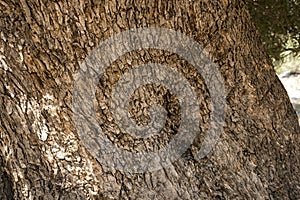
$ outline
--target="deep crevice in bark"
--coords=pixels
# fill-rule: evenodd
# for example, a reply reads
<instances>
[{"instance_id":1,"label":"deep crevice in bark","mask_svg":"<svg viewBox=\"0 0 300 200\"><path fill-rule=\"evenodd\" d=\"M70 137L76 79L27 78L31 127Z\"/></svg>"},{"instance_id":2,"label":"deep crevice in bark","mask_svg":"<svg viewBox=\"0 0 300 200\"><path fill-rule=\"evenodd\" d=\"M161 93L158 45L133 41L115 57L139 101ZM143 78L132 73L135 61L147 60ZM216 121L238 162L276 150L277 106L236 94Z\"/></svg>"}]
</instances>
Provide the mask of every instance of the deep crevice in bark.
<instances>
[{"instance_id":1,"label":"deep crevice in bark","mask_svg":"<svg viewBox=\"0 0 300 200\"><path fill-rule=\"evenodd\" d=\"M11 177L3 170L3 166L1 161L0 166L0 199L3 200L14 200L13 184L12 177Z\"/></svg>"}]
</instances>

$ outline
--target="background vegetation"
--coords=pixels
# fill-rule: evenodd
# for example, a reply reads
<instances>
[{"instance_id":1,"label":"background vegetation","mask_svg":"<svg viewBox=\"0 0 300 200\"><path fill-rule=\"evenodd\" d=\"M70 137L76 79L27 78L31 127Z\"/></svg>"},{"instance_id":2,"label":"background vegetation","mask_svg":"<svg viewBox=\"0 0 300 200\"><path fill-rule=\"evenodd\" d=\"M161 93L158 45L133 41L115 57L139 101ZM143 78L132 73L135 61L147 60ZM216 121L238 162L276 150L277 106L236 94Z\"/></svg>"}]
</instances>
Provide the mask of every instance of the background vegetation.
<instances>
[{"instance_id":1,"label":"background vegetation","mask_svg":"<svg viewBox=\"0 0 300 200\"><path fill-rule=\"evenodd\" d=\"M269 55L272 59L277 73L280 73L287 70L291 71L300 70L300 4L300 0L245 0L248 6L253 19L262 37L262 40Z\"/></svg>"}]
</instances>

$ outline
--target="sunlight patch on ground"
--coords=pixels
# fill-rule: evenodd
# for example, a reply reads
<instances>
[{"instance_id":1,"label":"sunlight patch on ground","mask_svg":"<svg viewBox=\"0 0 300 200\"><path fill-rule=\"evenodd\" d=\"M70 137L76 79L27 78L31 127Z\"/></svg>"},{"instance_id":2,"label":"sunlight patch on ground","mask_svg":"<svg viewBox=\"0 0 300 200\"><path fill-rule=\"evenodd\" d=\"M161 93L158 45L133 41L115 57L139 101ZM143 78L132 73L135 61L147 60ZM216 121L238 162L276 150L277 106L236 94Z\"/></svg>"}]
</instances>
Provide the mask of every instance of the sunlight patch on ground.
<instances>
[{"instance_id":1,"label":"sunlight patch on ground","mask_svg":"<svg viewBox=\"0 0 300 200\"><path fill-rule=\"evenodd\" d=\"M289 96L295 110L298 116L299 122L300 124L300 71L288 71L279 75L279 77L287 92ZM300 66L299 67L300 69Z\"/></svg>"}]
</instances>

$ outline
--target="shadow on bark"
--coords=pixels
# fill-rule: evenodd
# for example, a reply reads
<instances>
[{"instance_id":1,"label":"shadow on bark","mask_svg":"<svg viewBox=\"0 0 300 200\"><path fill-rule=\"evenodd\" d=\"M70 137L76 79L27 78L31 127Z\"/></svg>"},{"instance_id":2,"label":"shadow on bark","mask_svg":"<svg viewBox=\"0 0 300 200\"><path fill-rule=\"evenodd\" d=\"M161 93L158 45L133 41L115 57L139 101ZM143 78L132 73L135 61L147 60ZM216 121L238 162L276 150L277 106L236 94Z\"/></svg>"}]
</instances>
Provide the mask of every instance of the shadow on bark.
<instances>
[{"instance_id":1,"label":"shadow on bark","mask_svg":"<svg viewBox=\"0 0 300 200\"><path fill-rule=\"evenodd\" d=\"M11 177L4 171L2 167L2 163L0 163L0 200L11 200L15 199L12 197L14 196L13 191Z\"/></svg>"}]
</instances>

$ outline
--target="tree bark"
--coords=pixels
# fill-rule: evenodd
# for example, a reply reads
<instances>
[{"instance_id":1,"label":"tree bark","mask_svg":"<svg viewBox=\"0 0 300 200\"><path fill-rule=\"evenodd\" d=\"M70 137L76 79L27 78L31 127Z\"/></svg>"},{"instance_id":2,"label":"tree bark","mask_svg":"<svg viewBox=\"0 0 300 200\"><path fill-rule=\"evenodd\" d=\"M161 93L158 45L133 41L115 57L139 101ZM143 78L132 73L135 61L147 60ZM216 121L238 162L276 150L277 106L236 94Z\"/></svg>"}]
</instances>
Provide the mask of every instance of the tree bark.
<instances>
[{"instance_id":1,"label":"tree bark","mask_svg":"<svg viewBox=\"0 0 300 200\"><path fill-rule=\"evenodd\" d=\"M114 0L110 1L60 1L22 0L18 2L3 0L0 4L0 75L0 103L1 107L0 128L0 153L3 166L0 170L0 191L7 191L0 198L13 199L237 199L300 199L300 140L299 135L300 131L296 116L286 92L281 84L263 47L243 2L237 0L205 1L183 1L179 0L137 1ZM157 171L141 173L131 173L111 169L96 159L83 143L74 124L72 106L72 95L74 83L80 65L95 47L113 35L129 29L143 27L160 27L175 30L193 39L202 45L223 76L225 84L227 109L225 123L216 147L204 158L198 159L195 155L204 139L203 135L208 126L211 112L210 95L200 74L181 57L171 52L155 49L139 50L123 55L106 70L104 78L99 82L97 93L97 115L99 123L107 135L116 146L131 151L154 151L164 146L176 133L180 119L178 112L179 106L175 96L163 86L147 85L134 94L138 102L136 108L132 100L130 107L133 118L139 123L143 124L149 121L147 108L154 103L159 103L165 107L168 113L166 128L161 132L162 136L146 140L151 145L139 145L141 141L120 133L111 118L108 106L112 87L125 72L137 65L150 62L163 63L172 67L182 73L197 92L201 117L200 130L195 141L183 155L169 166ZM142 104L141 96L145 98L146 105Z\"/></svg>"}]
</instances>

